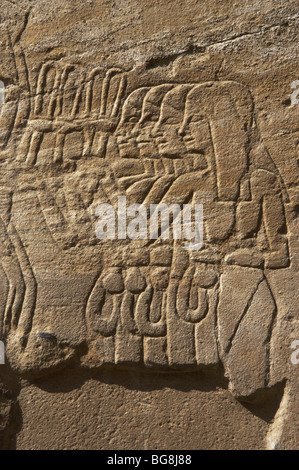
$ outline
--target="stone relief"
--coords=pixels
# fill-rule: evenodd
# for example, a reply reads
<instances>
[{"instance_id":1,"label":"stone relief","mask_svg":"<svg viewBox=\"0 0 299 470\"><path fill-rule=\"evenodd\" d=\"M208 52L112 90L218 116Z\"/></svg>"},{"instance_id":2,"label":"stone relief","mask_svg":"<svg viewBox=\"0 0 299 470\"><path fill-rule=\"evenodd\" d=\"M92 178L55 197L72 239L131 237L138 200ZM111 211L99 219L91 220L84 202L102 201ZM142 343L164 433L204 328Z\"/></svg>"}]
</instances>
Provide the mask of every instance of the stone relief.
<instances>
[{"instance_id":1,"label":"stone relief","mask_svg":"<svg viewBox=\"0 0 299 470\"><path fill-rule=\"evenodd\" d=\"M2 114L10 119L1 119L2 148L8 146L11 152L3 154L6 173L1 204L1 273L2 295L0 317L0 338L7 344L7 358L12 368L25 376L35 375L64 365L76 358L82 367L93 368L108 365L136 366L162 370L193 369L222 365L233 392L242 398L268 386L271 378L271 338L277 312L275 297L268 279L268 271L287 268L290 264L285 206L289 202L288 193L278 169L264 143L257 125L253 98L248 87L234 81L210 81L199 83L166 83L132 88L127 73L119 68L107 70L97 67L86 75L75 65L50 61L41 65L31 89L15 104L3 104ZM204 246L200 251L186 252L179 240L133 240L98 241L95 236L95 207L102 202L115 203L119 195L125 195L131 204L204 204ZM35 311L43 302L39 286L51 258L68 261L75 251L87 260L97 258L98 270L89 284L82 300L85 336L77 345L57 339L45 312L43 320L44 330L35 325ZM40 252L40 268L30 255L32 248L24 230L26 218L37 228L37 250L45 250L45 260ZM54 267L52 290L56 286Z\"/></svg>"}]
</instances>

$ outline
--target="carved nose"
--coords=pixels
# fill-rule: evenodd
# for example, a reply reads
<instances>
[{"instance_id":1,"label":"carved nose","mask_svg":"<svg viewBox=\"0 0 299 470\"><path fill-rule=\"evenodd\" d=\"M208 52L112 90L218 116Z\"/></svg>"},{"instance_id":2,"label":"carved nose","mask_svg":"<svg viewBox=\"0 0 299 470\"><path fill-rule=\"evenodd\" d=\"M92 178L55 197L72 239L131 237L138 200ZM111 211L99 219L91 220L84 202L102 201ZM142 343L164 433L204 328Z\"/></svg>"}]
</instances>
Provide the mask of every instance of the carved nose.
<instances>
[{"instance_id":1,"label":"carved nose","mask_svg":"<svg viewBox=\"0 0 299 470\"><path fill-rule=\"evenodd\" d=\"M184 137L186 134L186 127L187 126L183 125L179 128L178 133L181 137Z\"/></svg>"}]
</instances>

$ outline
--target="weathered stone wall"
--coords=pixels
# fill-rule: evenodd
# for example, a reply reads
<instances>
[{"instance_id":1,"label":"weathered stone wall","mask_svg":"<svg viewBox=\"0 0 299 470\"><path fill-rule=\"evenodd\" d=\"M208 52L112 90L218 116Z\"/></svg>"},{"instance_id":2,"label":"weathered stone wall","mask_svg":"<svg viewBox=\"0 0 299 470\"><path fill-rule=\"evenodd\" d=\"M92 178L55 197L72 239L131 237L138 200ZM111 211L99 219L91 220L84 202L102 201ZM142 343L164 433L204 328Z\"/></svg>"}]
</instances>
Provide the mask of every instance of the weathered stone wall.
<instances>
[{"instance_id":1,"label":"weathered stone wall","mask_svg":"<svg viewBox=\"0 0 299 470\"><path fill-rule=\"evenodd\" d=\"M298 448L298 363L295 349L299 343L298 314L298 201L299 85L297 47L298 37L298 15L295 1L244 2L180 0L170 1L21 1L14 4L4 0L1 5L0 168L1 195L0 210L0 339L5 347L5 365L0 365L0 440L2 448L33 449L291 449ZM167 238L162 227L156 239L134 239L122 235L114 239L99 240L97 207L101 204L116 206L124 195L128 204L139 204L149 213L151 204L203 206L203 243L198 249L186 250L186 240L174 239L175 220Z\"/></svg>"}]
</instances>

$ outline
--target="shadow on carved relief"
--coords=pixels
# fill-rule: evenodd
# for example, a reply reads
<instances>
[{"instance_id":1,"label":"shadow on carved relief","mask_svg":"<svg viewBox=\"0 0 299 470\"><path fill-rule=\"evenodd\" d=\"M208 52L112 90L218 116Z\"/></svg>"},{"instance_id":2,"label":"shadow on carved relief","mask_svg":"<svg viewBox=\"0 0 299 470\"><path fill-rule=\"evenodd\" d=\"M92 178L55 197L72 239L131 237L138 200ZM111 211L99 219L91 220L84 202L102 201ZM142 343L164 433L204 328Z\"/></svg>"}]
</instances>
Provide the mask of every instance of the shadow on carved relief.
<instances>
[{"instance_id":1,"label":"shadow on carved relief","mask_svg":"<svg viewBox=\"0 0 299 470\"><path fill-rule=\"evenodd\" d=\"M202 83L164 83L132 89L127 73L117 67L107 71L98 66L86 74L75 65L53 60L42 64L19 109L11 108L12 121L1 121L3 148L11 141L12 157L5 161L7 175L0 210L1 282L4 294L0 307L0 338L5 341L8 363L17 374L35 381L38 386L52 392L71 390L95 374L98 381L119 381L123 386L149 390L153 387L174 386L186 391L190 386L212 391L218 386L229 389L237 397L255 397L261 405L264 399L260 391L269 389L269 410L259 412L251 405L245 405L268 422L275 413L282 393L279 384L271 389L271 338L277 315L277 305L269 277L270 270L289 269L290 263L286 208L289 201L288 192L259 132L252 96L248 87L233 81L210 81ZM185 251L181 240L165 240L161 235L155 240L116 240L99 242L95 235L95 207L102 203L116 204L118 196L125 195L130 204L142 204L148 209L150 204L204 204L204 245L200 251ZM77 266L81 256L84 261L89 278L82 267L76 270L83 277L84 295L71 305L74 310L82 309L83 338L53 330L47 317L50 305L58 313L67 304L65 291L59 298L59 273L72 278L72 269L64 266ZM38 378L68 367L68 381ZM40 294L46 275L52 278L46 302ZM127 378L124 368L134 371L141 380ZM20 50L16 52L21 67L26 61ZM150 383L154 374L156 386Z\"/></svg>"}]
</instances>

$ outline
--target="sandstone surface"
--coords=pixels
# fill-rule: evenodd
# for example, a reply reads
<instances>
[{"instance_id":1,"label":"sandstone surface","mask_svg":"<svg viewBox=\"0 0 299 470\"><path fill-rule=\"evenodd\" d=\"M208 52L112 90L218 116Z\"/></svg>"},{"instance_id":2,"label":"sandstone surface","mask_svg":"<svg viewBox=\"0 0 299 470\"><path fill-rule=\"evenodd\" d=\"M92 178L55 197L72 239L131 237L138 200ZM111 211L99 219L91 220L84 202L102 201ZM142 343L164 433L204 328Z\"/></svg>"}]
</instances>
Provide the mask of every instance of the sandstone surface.
<instances>
[{"instance_id":1,"label":"sandstone surface","mask_svg":"<svg viewBox=\"0 0 299 470\"><path fill-rule=\"evenodd\" d=\"M37 0L1 1L0 144L0 287L0 338L5 348L5 364L0 366L0 448L11 449L298 449L299 335L298 320L299 214L299 140L298 5L296 1L132 0ZM141 205L149 215L151 203L203 208L203 244L197 249L186 250L186 240L173 237L175 223L173 216L169 238L160 226L156 239L123 236L102 240L98 238L99 204L116 208L124 195L128 205Z\"/></svg>"}]
</instances>

